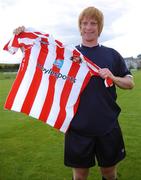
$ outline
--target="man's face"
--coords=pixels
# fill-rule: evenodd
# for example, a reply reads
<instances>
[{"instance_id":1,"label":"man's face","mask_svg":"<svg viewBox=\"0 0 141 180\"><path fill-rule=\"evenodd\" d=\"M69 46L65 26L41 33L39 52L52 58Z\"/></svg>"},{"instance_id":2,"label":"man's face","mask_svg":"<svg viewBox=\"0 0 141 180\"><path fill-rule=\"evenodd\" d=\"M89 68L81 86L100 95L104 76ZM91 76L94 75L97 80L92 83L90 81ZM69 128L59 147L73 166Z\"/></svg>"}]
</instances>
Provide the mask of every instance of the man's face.
<instances>
[{"instance_id":1,"label":"man's face","mask_svg":"<svg viewBox=\"0 0 141 180\"><path fill-rule=\"evenodd\" d=\"M95 19L87 18L83 18L82 22L81 20L80 30L82 38L82 40L86 42L90 42L97 41L98 37L98 25L96 20Z\"/></svg>"}]
</instances>

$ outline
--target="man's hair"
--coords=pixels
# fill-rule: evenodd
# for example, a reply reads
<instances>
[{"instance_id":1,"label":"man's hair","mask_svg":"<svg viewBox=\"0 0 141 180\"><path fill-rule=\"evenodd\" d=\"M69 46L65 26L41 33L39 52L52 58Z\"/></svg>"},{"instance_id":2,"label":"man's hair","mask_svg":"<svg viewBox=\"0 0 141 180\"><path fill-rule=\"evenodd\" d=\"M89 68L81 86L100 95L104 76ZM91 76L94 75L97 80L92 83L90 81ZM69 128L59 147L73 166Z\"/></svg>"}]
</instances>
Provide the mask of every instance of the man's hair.
<instances>
[{"instance_id":1,"label":"man's hair","mask_svg":"<svg viewBox=\"0 0 141 180\"><path fill-rule=\"evenodd\" d=\"M94 7L88 7L86 8L80 13L78 21L79 28L81 31L81 24L82 20L86 17L87 18L95 19L97 21L98 25L98 35L100 36L101 33L103 28L104 21L104 17L102 12L98 9Z\"/></svg>"}]
</instances>

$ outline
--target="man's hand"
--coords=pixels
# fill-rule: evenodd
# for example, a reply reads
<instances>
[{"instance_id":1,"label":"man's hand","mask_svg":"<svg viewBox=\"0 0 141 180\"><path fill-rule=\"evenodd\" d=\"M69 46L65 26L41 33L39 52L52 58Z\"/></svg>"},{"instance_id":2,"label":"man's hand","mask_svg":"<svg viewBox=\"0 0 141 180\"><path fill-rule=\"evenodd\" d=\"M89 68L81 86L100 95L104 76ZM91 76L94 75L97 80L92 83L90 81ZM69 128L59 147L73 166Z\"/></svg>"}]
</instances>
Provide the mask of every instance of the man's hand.
<instances>
[{"instance_id":1,"label":"man's hand","mask_svg":"<svg viewBox=\"0 0 141 180\"><path fill-rule=\"evenodd\" d=\"M20 34L20 33L25 31L25 27L23 26L19 26L18 28L14 29L13 34L17 34L16 35Z\"/></svg>"},{"instance_id":2,"label":"man's hand","mask_svg":"<svg viewBox=\"0 0 141 180\"><path fill-rule=\"evenodd\" d=\"M100 77L104 79L108 78L113 79L114 77L114 76L111 71L107 68L101 68L103 69L99 69L99 73Z\"/></svg>"}]
</instances>

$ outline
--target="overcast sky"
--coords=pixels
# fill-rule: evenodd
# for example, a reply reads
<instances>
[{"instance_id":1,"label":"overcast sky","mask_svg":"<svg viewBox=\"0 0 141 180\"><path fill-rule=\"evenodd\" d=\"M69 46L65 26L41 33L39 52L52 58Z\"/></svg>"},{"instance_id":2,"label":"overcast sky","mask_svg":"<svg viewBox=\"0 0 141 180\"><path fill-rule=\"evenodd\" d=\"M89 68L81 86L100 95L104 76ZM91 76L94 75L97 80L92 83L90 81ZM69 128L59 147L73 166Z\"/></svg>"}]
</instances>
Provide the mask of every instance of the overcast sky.
<instances>
[{"instance_id":1,"label":"overcast sky","mask_svg":"<svg viewBox=\"0 0 141 180\"><path fill-rule=\"evenodd\" d=\"M82 42L81 41L77 24L78 15L83 9L89 6L94 6L102 10L104 17L104 27L103 31L99 40L100 44L112 47L118 51L124 57L128 57L132 56L135 57L141 53L141 21L140 19L141 15L140 0L82 0L0 0L0 21L1 25L0 30L0 62L9 60L9 57L14 63L17 57L4 52L2 49L5 44L11 38L13 29L21 25L25 25L27 27L32 27L53 35L57 39L58 39L66 44L71 44L76 45Z\"/></svg>"}]
</instances>

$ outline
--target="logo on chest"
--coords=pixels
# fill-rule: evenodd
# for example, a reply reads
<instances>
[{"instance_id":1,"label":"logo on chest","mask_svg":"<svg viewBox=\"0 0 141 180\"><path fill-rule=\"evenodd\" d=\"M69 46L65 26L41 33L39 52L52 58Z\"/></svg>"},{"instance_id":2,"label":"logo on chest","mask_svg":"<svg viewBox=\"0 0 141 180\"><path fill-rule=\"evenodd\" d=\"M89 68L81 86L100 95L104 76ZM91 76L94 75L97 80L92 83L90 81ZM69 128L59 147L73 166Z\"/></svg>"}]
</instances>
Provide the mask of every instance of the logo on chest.
<instances>
[{"instance_id":1,"label":"logo on chest","mask_svg":"<svg viewBox=\"0 0 141 180\"><path fill-rule=\"evenodd\" d=\"M54 63L52 64L54 65L59 69L61 69L62 65L63 67L64 60L62 59L55 59Z\"/></svg>"}]
</instances>

